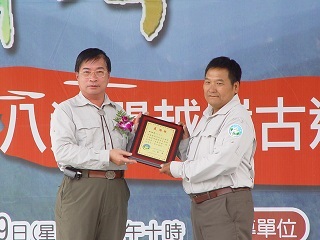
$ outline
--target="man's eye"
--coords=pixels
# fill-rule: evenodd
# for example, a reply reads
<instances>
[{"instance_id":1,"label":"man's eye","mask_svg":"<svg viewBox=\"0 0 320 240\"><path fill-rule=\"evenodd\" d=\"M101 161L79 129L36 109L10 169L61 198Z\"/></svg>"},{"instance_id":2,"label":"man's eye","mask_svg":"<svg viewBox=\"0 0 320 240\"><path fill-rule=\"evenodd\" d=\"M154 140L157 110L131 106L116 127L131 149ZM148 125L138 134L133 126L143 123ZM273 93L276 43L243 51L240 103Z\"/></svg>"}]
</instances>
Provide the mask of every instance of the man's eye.
<instances>
[{"instance_id":1,"label":"man's eye","mask_svg":"<svg viewBox=\"0 0 320 240\"><path fill-rule=\"evenodd\" d=\"M95 73L97 77L104 77L105 75L105 71L101 70L97 70Z\"/></svg>"}]
</instances>

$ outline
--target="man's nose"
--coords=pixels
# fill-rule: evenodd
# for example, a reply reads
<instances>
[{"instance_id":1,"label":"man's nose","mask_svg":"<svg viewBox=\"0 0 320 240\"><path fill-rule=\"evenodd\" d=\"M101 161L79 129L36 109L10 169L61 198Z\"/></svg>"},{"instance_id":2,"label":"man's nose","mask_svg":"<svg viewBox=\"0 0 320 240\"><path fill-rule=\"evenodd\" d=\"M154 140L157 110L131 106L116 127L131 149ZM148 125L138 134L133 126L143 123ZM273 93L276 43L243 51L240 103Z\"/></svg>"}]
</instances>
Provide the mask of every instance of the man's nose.
<instances>
[{"instance_id":1,"label":"man's nose","mask_svg":"<svg viewBox=\"0 0 320 240\"><path fill-rule=\"evenodd\" d=\"M95 72L92 72L89 77L89 80L92 81L96 81L97 80L97 76L96 76Z\"/></svg>"},{"instance_id":2,"label":"man's nose","mask_svg":"<svg viewBox=\"0 0 320 240\"><path fill-rule=\"evenodd\" d=\"M209 89L210 92L215 92L216 90L217 89L215 84L210 84Z\"/></svg>"}]
</instances>

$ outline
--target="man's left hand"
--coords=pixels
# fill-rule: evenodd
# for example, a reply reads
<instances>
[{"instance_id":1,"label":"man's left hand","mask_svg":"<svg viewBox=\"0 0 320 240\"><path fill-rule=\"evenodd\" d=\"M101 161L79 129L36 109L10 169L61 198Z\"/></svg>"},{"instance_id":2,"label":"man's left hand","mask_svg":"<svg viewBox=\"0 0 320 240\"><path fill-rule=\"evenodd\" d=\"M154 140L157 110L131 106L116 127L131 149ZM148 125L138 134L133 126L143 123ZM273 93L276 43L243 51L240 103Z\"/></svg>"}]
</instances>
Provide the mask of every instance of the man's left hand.
<instances>
[{"instance_id":1,"label":"man's left hand","mask_svg":"<svg viewBox=\"0 0 320 240\"><path fill-rule=\"evenodd\" d=\"M170 170L170 164L172 163L168 162L170 163L161 164L160 167L161 167L159 171L161 172L159 173L163 173L166 174L171 177L173 177Z\"/></svg>"}]
</instances>

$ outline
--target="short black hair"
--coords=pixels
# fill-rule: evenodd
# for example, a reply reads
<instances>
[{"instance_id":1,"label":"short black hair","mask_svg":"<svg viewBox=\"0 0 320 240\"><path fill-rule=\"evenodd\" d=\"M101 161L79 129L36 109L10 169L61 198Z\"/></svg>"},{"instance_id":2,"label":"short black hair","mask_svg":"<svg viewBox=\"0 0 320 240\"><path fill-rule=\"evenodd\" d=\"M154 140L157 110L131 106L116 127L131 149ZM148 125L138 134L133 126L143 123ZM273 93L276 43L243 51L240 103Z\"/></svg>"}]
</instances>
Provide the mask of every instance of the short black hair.
<instances>
[{"instance_id":1,"label":"short black hair","mask_svg":"<svg viewBox=\"0 0 320 240\"><path fill-rule=\"evenodd\" d=\"M83 50L78 56L76 60L75 67L75 72L79 72L80 66L83 62L85 62L89 60L96 60L100 58L102 58L105 60L108 72L110 73L111 71L111 63L110 59L103 50L96 48L90 48Z\"/></svg>"},{"instance_id":2,"label":"short black hair","mask_svg":"<svg viewBox=\"0 0 320 240\"><path fill-rule=\"evenodd\" d=\"M224 56L220 56L220 57L215 58L210 61L205 70L205 75L206 75L209 69L216 68L227 69L229 73L229 79L231 80L232 86L235 82L239 82L240 83L242 72L240 65L234 60Z\"/></svg>"}]
</instances>

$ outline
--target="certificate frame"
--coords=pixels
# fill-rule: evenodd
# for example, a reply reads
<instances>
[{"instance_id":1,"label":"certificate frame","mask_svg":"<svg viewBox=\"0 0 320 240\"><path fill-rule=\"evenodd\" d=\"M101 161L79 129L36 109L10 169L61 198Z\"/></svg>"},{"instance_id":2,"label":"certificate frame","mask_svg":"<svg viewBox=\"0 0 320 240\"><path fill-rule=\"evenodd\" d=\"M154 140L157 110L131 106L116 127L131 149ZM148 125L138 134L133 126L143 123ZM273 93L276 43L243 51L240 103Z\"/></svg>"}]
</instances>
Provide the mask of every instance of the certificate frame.
<instances>
[{"instance_id":1,"label":"certificate frame","mask_svg":"<svg viewBox=\"0 0 320 240\"><path fill-rule=\"evenodd\" d=\"M134 159L138 162L154 167L161 168L160 165L174 160L176 156L177 151L183 132L183 127L180 125L152 117L151 116L142 114L141 118L140 118L138 127L136 131L134 139L130 150L133 155L128 158Z\"/></svg>"}]
</instances>

